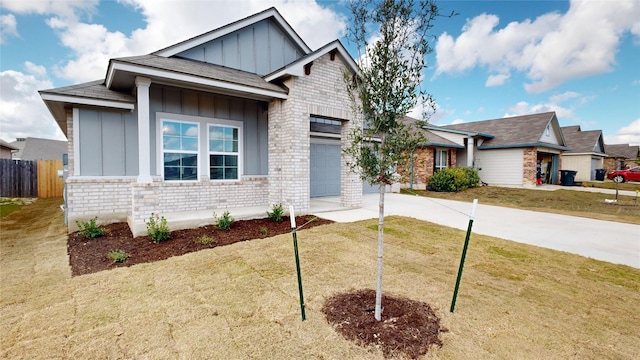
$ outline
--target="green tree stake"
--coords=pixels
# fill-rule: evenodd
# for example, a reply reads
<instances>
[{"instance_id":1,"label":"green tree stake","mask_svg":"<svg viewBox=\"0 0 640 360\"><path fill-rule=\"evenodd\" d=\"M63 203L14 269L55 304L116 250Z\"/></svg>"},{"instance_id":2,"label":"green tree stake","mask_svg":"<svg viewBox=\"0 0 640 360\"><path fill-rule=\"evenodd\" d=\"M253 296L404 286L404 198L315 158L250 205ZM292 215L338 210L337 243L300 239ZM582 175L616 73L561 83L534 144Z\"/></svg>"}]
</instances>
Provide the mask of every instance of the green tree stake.
<instances>
[{"instance_id":1,"label":"green tree stake","mask_svg":"<svg viewBox=\"0 0 640 360\"><path fill-rule=\"evenodd\" d=\"M290 216L292 231L293 240L295 257L298 283L299 293L301 312L302 321L306 320L304 299L303 292L302 282L298 248L297 237L296 224L295 220L294 207L290 205Z\"/></svg>"},{"instance_id":2,"label":"green tree stake","mask_svg":"<svg viewBox=\"0 0 640 360\"><path fill-rule=\"evenodd\" d=\"M478 202L478 200L474 198L472 208L464 245L458 272L450 310L452 314L454 311L456 300L463 269L465 259L473 223Z\"/></svg>"}]
</instances>

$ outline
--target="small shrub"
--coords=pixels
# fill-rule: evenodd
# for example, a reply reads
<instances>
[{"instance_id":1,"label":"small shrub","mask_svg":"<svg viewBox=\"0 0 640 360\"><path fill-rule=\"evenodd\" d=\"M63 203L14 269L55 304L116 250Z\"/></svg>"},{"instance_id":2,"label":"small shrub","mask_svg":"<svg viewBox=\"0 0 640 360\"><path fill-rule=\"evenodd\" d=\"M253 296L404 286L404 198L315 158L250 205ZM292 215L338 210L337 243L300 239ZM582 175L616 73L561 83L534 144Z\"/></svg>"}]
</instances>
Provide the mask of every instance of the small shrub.
<instances>
[{"instance_id":1,"label":"small shrub","mask_svg":"<svg viewBox=\"0 0 640 360\"><path fill-rule=\"evenodd\" d=\"M125 261L129 256L124 250L119 249L117 250L113 250L108 253L106 257L112 261L114 263L121 263Z\"/></svg>"},{"instance_id":2,"label":"small shrub","mask_svg":"<svg viewBox=\"0 0 640 360\"><path fill-rule=\"evenodd\" d=\"M269 232L267 227L261 227L260 232L261 235L264 236L268 235Z\"/></svg>"},{"instance_id":3,"label":"small shrub","mask_svg":"<svg viewBox=\"0 0 640 360\"><path fill-rule=\"evenodd\" d=\"M216 242L215 238L210 236L204 235L198 237L193 241L197 244L204 245L210 245L215 243Z\"/></svg>"},{"instance_id":4,"label":"small shrub","mask_svg":"<svg viewBox=\"0 0 640 360\"><path fill-rule=\"evenodd\" d=\"M442 192L453 192L465 190L465 189L477 187L480 181L477 171L471 168L461 167L455 168L448 168L437 171L429 180L428 184L432 190Z\"/></svg>"},{"instance_id":5,"label":"small shrub","mask_svg":"<svg viewBox=\"0 0 640 360\"><path fill-rule=\"evenodd\" d=\"M267 215L270 220L274 222L278 222L278 223L283 221L283 218L282 218L284 210L283 209L283 205L280 203L276 204L273 204L272 207L271 211L267 211Z\"/></svg>"},{"instance_id":6,"label":"small shrub","mask_svg":"<svg viewBox=\"0 0 640 360\"><path fill-rule=\"evenodd\" d=\"M221 230L225 230L229 229L235 220L230 214L229 211L225 211L221 217L218 217L216 213L214 211L213 216L216 221L216 226Z\"/></svg>"},{"instance_id":7,"label":"small shrub","mask_svg":"<svg viewBox=\"0 0 640 360\"><path fill-rule=\"evenodd\" d=\"M160 216L157 214L152 213L149 219L146 223L147 227L147 233L150 238L155 242L153 243L158 243L169 239L170 235L170 231L166 220L164 216Z\"/></svg>"},{"instance_id":8,"label":"small shrub","mask_svg":"<svg viewBox=\"0 0 640 360\"><path fill-rule=\"evenodd\" d=\"M96 224L97 216L87 222L81 221L76 221L76 225L77 225L79 229L79 233L86 238L91 239L101 236L103 236L105 232L104 228L100 227Z\"/></svg>"}]
</instances>

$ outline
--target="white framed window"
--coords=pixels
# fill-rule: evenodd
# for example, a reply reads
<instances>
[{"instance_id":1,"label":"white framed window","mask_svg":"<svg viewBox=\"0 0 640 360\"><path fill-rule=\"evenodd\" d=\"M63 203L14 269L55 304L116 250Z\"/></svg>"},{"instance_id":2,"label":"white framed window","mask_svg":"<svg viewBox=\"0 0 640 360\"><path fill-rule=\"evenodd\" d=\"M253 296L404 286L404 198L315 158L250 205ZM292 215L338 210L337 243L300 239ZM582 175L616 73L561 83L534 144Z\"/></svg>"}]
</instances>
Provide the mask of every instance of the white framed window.
<instances>
[{"instance_id":1,"label":"white framed window","mask_svg":"<svg viewBox=\"0 0 640 360\"><path fill-rule=\"evenodd\" d=\"M442 150L436 149L435 154L435 172L448 167L447 164L447 150Z\"/></svg>"},{"instance_id":2,"label":"white framed window","mask_svg":"<svg viewBox=\"0 0 640 360\"><path fill-rule=\"evenodd\" d=\"M168 119L161 119L162 133L162 162L164 181L198 181L199 128L199 123Z\"/></svg>"},{"instance_id":3,"label":"white framed window","mask_svg":"<svg viewBox=\"0 0 640 360\"><path fill-rule=\"evenodd\" d=\"M212 180L238 180L240 176L240 150L241 146L240 142L241 132L241 128L234 126L219 124L208 124L209 170L209 178Z\"/></svg>"}]
</instances>

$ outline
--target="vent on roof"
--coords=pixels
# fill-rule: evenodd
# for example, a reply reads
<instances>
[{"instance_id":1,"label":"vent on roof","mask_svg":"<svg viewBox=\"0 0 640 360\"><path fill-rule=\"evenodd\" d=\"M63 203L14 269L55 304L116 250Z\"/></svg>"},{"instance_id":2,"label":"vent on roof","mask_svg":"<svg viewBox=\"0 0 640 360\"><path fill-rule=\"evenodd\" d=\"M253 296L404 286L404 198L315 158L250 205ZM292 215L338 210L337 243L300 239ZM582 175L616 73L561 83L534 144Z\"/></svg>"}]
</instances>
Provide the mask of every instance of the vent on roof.
<instances>
[{"instance_id":1,"label":"vent on roof","mask_svg":"<svg viewBox=\"0 0 640 360\"><path fill-rule=\"evenodd\" d=\"M21 142L23 142L27 139L23 138L16 138L16 141Z\"/></svg>"}]
</instances>

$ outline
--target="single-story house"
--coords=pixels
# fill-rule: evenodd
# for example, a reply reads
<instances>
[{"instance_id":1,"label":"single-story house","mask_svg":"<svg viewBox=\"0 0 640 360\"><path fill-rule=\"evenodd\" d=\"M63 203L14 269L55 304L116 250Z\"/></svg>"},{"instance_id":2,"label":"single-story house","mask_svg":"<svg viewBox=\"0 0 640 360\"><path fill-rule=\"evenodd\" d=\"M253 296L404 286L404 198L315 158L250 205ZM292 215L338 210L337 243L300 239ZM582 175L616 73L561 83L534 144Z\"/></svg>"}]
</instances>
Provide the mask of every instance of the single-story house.
<instances>
[{"instance_id":1,"label":"single-story house","mask_svg":"<svg viewBox=\"0 0 640 360\"><path fill-rule=\"evenodd\" d=\"M67 153L67 141L62 141L49 139L30 137L18 138L10 144L18 149L18 151L14 153L14 159L27 160L63 160L63 155Z\"/></svg>"},{"instance_id":2,"label":"single-story house","mask_svg":"<svg viewBox=\"0 0 640 360\"><path fill-rule=\"evenodd\" d=\"M98 215L100 222L127 220L135 236L146 234L145 222L153 213L161 215L182 214L200 211L209 214L235 208L260 207L266 211L273 204L293 205L298 215L310 212L310 197L339 196L343 207L361 206L363 185L358 175L349 171L346 156L341 156L351 129L363 123L352 112L344 81L345 74L356 74L357 65L338 39L312 51L274 7L206 33L146 55L110 59L105 79L39 92L68 140L67 214L70 232L75 230L75 220L85 220ZM194 224L170 224L172 230ZM317 124L331 125L333 130L329 131Z\"/></svg>"},{"instance_id":3,"label":"single-story house","mask_svg":"<svg viewBox=\"0 0 640 360\"><path fill-rule=\"evenodd\" d=\"M1 139L0 140L0 158L5 159L12 159L13 155L12 156L13 153L18 151L19 149L13 145Z\"/></svg>"},{"instance_id":4,"label":"single-story house","mask_svg":"<svg viewBox=\"0 0 640 360\"><path fill-rule=\"evenodd\" d=\"M603 169L603 161L606 156L605 147L601 130L582 131L579 125L575 125L561 128L563 134L567 145L570 149L562 153L562 158L563 170L570 170L577 171L574 181L588 181L596 179L596 169Z\"/></svg>"},{"instance_id":5,"label":"single-story house","mask_svg":"<svg viewBox=\"0 0 640 360\"><path fill-rule=\"evenodd\" d=\"M430 133L426 134L436 151L425 151L426 154L433 153L440 157L441 167L446 156L456 161L451 166L465 166L477 169L483 182L492 185L510 185L533 186L539 183L556 184L559 180L559 170L562 169L560 154L568 149L555 112L542 113L442 126L427 125L423 128ZM413 163L426 165L425 175L435 162L423 154L419 153ZM441 139L448 140L444 143Z\"/></svg>"},{"instance_id":6,"label":"single-story house","mask_svg":"<svg viewBox=\"0 0 640 360\"><path fill-rule=\"evenodd\" d=\"M605 144L606 153L607 155L604 161L603 168L609 171L618 170L640 165L640 146L632 146L628 144Z\"/></svg>"},{"instance_id":7,"label":"single-story house","mask_svg":"<svg viewBox=\"0 0 640 360\"><path fill-rule=\"evenodd\" d=\"M401 171L406 176L403 180L403 186L413 188L424 188L428 182L429 178L440 169L454 167L458 166L457 157L458 150L465 149L464 145L456 143L429 130L423 129L423 134L427 141L414 150L410 167L407 171Z\"/></svg>"}]
</instances>

